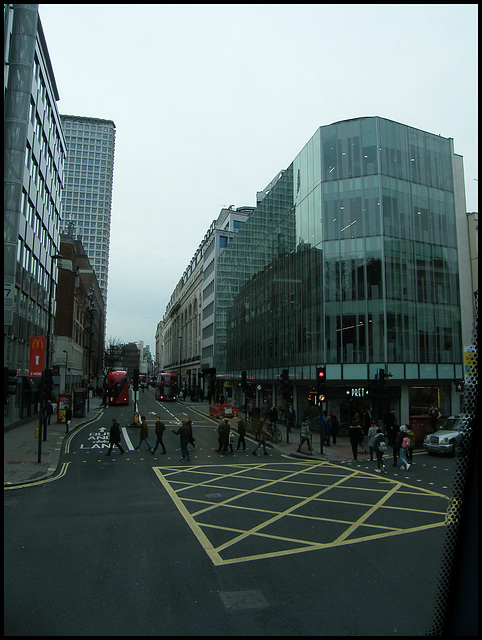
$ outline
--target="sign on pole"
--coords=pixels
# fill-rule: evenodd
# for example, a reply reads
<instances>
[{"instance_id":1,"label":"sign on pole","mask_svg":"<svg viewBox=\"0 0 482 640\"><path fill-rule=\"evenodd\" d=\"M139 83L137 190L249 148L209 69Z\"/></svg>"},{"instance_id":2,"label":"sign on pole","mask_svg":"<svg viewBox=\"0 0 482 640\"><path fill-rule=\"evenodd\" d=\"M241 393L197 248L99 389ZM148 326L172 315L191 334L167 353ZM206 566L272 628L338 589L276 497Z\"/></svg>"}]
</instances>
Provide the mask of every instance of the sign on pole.
<instances>
[{"instance_id":1,"label":"sign on pole","mask_svg":"<svg viewBox=\"0 0 482 640\"><path fill-rule=\"evenodd\" d=\"M38 336L36 337L30 337L30 346L29 369L29 373L30 377L41 377L45 367L45 336Z\"/></svg>"}]
</instances>

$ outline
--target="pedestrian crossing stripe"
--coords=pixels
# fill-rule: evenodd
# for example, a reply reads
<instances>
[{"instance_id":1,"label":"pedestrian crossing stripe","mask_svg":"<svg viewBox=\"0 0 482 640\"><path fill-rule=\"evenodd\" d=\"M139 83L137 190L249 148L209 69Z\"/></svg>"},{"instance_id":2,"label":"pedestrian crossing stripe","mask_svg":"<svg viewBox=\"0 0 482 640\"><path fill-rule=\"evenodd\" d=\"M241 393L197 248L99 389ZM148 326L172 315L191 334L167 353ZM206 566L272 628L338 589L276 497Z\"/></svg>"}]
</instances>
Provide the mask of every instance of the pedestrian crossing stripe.
<instances>
[{"instance_id":1,"label":"pedestrian crossing stripe","mask_svg":"<svg viewBox=\"0 0 482 640\"><path fill-rule=\"evenodd\" d=\"M445 526L449 496L325 461L301 462L217 465L167 466L153 467L154 472L214 565L224 565L307 552L366 542Z\"/></svg>"}]
</instances>

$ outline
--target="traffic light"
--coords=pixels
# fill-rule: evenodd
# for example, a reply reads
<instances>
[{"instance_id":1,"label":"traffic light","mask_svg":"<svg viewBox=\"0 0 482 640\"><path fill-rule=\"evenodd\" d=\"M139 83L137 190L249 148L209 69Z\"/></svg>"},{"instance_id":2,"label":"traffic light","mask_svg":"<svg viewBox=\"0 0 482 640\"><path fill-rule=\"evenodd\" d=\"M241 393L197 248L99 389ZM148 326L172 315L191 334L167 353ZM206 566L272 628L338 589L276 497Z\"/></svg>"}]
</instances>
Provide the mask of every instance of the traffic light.
<instances>
[{"instance_id":1,"label":"traffic light","mask_svg":"<svg viewBox=\"0 0 482 640\"><path fill-rule=\"evenodd\" d=\"M133 370L133 389L134 391L138 391L139 387L139 370L138 368Z\"/></svg>"},{"instance_id":2,"label":"traffic light","mask_svg":"<svg viewBox=\"0 0 482 640\"><path fill-rule=\"evenodd\" d=\"M247 373L246 371L242 371L241 382L241 387L243 391L246 391L247 385Z\"/></svg>"},{"instance_id":3,"label":"traffic light","mask_svg":"<svg viewBox=\"0 0 482 640\"><path fill-rule=\"evenodd\" d=\"M318 392L324 391L324 387L326 382L326 367L322 366L324 367L317 367L316 372L316 383Z\"/></svg>"},{"instance_id":4,"label":"traffic light","mask_svg":"<svg viewBox=\"0 0 482 640\"><path fill-rule=\"evenodd\" d=\"M52 369L44 369L41 375L40 385L40 389L46 399L50 400L52 398L53 390L53 373Z\"/></svg>"},{"instance_id":5,"label":"traffic light","mask_svg":"<svg viewBox=\"0 0 482 640\"><path fill-rule=\"evenodd\" d=\"M17 373L16 369L11 369L7 367L4 367L4 404L8 403L8 396L16 394L17 388Z\"/></svg>"}]
</instances>

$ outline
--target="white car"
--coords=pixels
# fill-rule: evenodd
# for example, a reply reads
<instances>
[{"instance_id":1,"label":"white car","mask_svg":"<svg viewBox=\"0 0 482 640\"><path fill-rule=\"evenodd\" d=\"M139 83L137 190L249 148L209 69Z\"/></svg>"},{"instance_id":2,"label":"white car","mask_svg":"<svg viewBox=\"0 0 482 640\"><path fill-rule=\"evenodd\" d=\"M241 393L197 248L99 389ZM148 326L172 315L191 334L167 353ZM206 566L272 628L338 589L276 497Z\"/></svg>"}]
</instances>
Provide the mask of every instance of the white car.
<instances>
[{"instance_id":1,"label":"white car","mask_svg":"<svg viewBox=\"0 0 482 640\"><path fill-rule=\"evenodd\" d=\"M450 416L440 428L435 432L426 436L423 443L423 447L429 454L433 454L437 453L455 456L457 447L460 442L465 432L467 432L469 424L469 416L465 414L456 415Z\"/></svg>"}]
</instances>

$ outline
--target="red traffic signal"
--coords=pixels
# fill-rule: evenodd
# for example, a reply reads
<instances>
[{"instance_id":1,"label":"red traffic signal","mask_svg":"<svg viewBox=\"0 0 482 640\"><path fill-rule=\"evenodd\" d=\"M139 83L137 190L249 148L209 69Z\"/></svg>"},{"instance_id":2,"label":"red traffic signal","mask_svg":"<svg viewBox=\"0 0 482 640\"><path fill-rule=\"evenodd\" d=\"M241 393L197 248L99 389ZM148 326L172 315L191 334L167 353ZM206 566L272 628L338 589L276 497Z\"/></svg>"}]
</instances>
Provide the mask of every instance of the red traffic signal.
<instances>
[{"instance_id":1,"label":"red traffic signal","mask_svg":"<svg viewBox=\"0 0 482 640\"><path fill-rule=\"evenodd\" d=\"M318 382L324 382L326 379L326 371L325 367L318 367L316 371L316 378Z\"/></svg>"}]
</instances>

